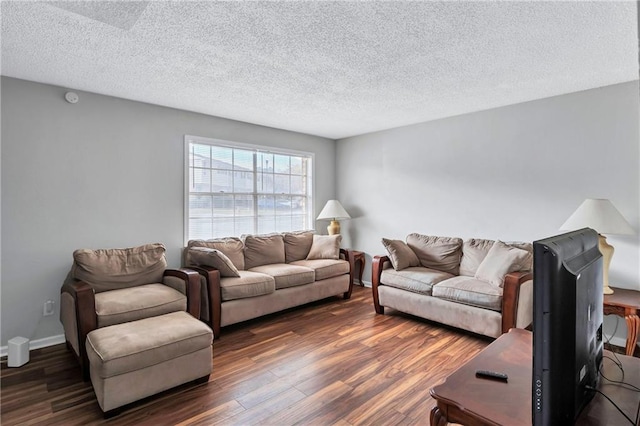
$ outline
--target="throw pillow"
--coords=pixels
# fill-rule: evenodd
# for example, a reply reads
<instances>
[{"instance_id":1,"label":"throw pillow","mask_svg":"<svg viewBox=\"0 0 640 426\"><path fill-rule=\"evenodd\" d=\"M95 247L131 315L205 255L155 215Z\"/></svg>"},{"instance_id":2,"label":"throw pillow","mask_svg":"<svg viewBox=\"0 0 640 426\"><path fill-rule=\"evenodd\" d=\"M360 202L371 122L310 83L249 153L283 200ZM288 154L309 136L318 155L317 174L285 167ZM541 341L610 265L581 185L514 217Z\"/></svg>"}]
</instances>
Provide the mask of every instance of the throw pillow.
<instances>
[{"instance_id":1,"label":"throw pillow","mask_svg":"<svg viewBox=\"0 0 640 426\"><path fill-rule=\"evenodd\" d=\"M462 241L460 238L429 236L413 233L407 236L407 244L414 252L417 256L422 266L458 276L460 264Z\"/></svg>"},{"instance_id":2,"label":"throw pillow","mask_svg":"<svg viewBox=\"0 0 640 426\"><path fill-rule=\"evenodd\" d=\"M325 259L339 259L341 238L343 238L339 234L335 235L313 235L313 240L311 248L306 260Z\"/></svg>"},{"instance_id":3,"label":"throw pillow","mask_svg":"<svg viewBox=\"0 0 640 426\"><path fill-rule=\"evenodd\" d=\"M245 270L244 251L243 253L244 246L241 240L236 237L229 237L227 238L223 238L206 240L190 240L187 245L187 249L185 252L185 259L184 264L188 266L191 262L189 251L188 249L194 247L204 247L219 250L227 256L238 270Z\"/></svg>"},{"instance_id":4,"label":"throw pillow","mask_svg":"<svg viewBox=\"0 0 640 426\"><path fill-rule=\"evenodd\" d=\"M312 245L314 232L312 231L301 231L299 232L288 232L283 234L284 239L285 257L285 262L290 263L294 261L304 260L308 255Z\"/></svg>"},{"instance_id":5,"label":"throw pillow","mask_svg":"<svg viewBox=\"0 0 640 426\"><path fill-rule=\"evenodd\" d=\"M420 266L420 261L413 250L404 242L400 240L393 240L382 238L382 242L389 256L389 258L395 270L401 270L410 267Z\"/></svg>"},{"instance_id":6,"label":"throw pillow","mask_svg":"<svg viewBox=\"0 0 640 426\"><path fill-rule=\"evenodd\" d=\"M282 234L270 234L266 235L245 235L241 237L244 241L245 250L244 255L245 266L247 270L254 267L271 264L285 263L285 255L284 240Z\"/></svg>"},{"instance_id":7,"label":"throw pillow","mask_svg":"<svg viewBox=\"0 0 640 426\"><path fill-rule=\"evenodd\" d=\"M221 277L240 277L239 271L225 254L219 250L203 247L194 247L189 249L190 258L193 264L209 266L218 269Z\"/></svg>"},{"instance_id":8,"label":"throw pillow","mask_svg":"<svg viewBox=\"0 0 640 426\"><path fill-rule=\"evenodd\" d=\"M459 275L465 276L474 277L478 268L490 250L494 243L494 240L472 238L464 241L462 249L462 257L460 263Z\"/></svg>"},{"instance_id":9,"label":"throw pillow","mask_svg":"<svg viewBox=\"0 0 640 426\"><path fill-rule=\"evenodd\" d=\"M489 283L498 287L502 287L505 275L511 272L517 271L521 269L522 265L526 264L531 254L527 251L508 245L501 241L497 240L493 245L482 262L479 266L475 274L475 278Z\"/></svg>"}]
</instances>

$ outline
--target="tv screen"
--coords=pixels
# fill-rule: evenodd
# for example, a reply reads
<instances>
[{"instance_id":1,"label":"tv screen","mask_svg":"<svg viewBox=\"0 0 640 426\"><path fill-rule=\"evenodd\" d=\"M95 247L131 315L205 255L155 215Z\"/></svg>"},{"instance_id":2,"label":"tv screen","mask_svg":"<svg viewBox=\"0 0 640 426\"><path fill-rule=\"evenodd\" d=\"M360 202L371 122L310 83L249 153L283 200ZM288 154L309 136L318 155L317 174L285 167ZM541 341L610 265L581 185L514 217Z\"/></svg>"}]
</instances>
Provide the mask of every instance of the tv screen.
<instances>
[{"instance_id":1,"label":"tv screen","mask_svg":"<svg viewBox=\"0 0 640 426\"><path fill-rule=\"evenodd\" d=\"M534 242L534 275L533 350L533 396L532 405L534 426L572 424L580 412L594 395L586 386L597 387L598 373L603 351L602 334L603 312L602 256L598 248L598 235L593 229L586 228Z\"/></svg>"}]
</instances>

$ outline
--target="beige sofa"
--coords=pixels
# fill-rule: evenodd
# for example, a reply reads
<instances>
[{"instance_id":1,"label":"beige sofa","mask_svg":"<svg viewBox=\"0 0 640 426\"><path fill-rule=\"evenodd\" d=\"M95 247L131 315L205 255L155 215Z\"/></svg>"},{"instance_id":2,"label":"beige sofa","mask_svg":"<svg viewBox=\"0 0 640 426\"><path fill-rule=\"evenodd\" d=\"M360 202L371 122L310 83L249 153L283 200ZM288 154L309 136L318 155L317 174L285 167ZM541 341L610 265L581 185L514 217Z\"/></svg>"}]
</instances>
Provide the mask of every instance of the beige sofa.
<instances>
[{"instance_id":1,"label":"beige sofa","mask_svg":"<svg viewBox=\"0 0 640 426\"><path fill-rule=\"evenodd\" d=\"M388 255L373 257L372 292L376 312L384 315L384 308L388 307L423 318L491 337L497 337L514 327L525 328L531 324L533 307L532 256L532 245L528 243L511 243L482 239L471 239L464 241L458 238L428 236L414 233L407 236L407 241L382 239Z\"/></svg>"},{"instance_id":2,"label":"beige sofa","mask_svg":"<svg viewBox=\"0 0 640 426\"><path fill-rule=\"evenodd\" d=\"M208 240L190 240L184 252L184 263L186 267L198 271L202 276L201 318L212 326L215 337L219 336L222 327L337 295L342 295L346 300L350 297L353 284L353 258L347 250L340 249L341 235L321 236L310 231L263 235L247 235L240 238L227 238Z\"/></svg>"}]
</instances>

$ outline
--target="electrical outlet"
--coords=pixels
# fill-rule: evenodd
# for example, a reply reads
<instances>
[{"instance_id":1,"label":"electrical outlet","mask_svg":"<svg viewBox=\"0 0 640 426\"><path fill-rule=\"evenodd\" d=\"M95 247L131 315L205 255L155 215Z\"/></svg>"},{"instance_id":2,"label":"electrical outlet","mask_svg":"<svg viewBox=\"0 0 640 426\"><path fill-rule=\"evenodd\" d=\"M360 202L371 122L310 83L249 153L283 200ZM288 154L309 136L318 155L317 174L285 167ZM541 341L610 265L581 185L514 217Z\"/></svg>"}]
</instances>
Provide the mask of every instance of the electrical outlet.
<instances>
[{"instance_id":1,"label":"electrical outlet","mask_svg":"<svg viewBox=\"0 0 640 426\"><path fill-rule=\"evenodd\" d=\"M50 316L54 314L54 304L56 303L52 300L48 300L44 303L43 310L43 316Z\"/></svg>"}]
</instances>

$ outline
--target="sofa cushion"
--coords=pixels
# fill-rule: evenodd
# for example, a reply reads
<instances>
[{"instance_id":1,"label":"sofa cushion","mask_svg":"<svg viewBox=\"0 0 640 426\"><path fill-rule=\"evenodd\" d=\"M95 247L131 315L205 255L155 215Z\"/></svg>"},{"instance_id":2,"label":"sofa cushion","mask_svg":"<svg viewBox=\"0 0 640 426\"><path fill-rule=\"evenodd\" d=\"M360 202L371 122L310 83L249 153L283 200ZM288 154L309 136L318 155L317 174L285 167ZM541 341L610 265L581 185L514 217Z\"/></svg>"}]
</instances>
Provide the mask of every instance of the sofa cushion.
<instances>
[{"instance_id":1,"label":"sofa cushion","mask_svg":"<svg viewBox=\"0 0 640 426\"><path fill-rule=\"evenodd\" d=\"M496 311L501 311L502 303L502 289L486 282L470 277L462 276L458 276L438 283L432 288L432 296L456 302L488 309Z\"/></svg>"},{"instance_id":2,"label":"sofa cushion","mask_svg":"<svg viewBox=\"0 0 640 426\"><path fill-rule=\"evenodd\" d=\"M283 233L285 252L285 263L290 263L295 261L304 260L308 255L312 245L314 232L312 231L302 231L298 232L291 232Z\"/></svg>"},{"instance_id":3,"label":"sofa cushion","mask_svg":"<svg viewBox=\"0 0 640 426\"><path fill-rule=\"evenodd\" d=\"M498 240L493 245L476 271L475 278L489 283L498 287L502 287L505 275L511 272L518 271L522 269L524 265L531 263L532 254L524 250L506 244Z\"/></svg>"},{"instance_id":4,"label":"sofa cushion","mask_svg":"<svg viewBox=\"0 0 640 426\"><path fill-rule=\"evenodd\" d=\"M221 277L240 277L238 270L228 257L219 250L205 247L193 247L188 249L191 262L191 264L209 266L218 269Z\"/></svg>"},{"instance_id":5,"label":"sofa cushion","mask_svg":"<svg viewBox=\"0 0 640 426\"><path fill-rule=\"evenodd\" d=\"M315 274L314 270L303 266L280 263L258 266L250 269L250 271L265 274L273 277L275 281L275 286L276 290L279 289L298 286L311 283L315 281Z\"/></svg>"},{"instance_id":6,"label":"sofa cushion","mask_svg":"<svg viewBox=\"0 0 640 426\"><path fill-rule=\"evenodd\" d=\"M463 242L462 257L460 264L460 275L469 276L474 277L478 268L494 244L494 240L482 239L469 239ZM519 242L507 242L504 244L525 250L532 254L533 252L533 247L531 243ZM525 261L517 271L528 271L532 270L533 264L533 257L524 260Z\"/></svg>"},{"instance_id":7,"label":"sofa cushion","mask_svg":"<svg viewBox=\"0 0 640 426\"><path fill-rule=\"evenodd\" d=\"M94 294L98 328L165 314L178 311L186 311L187 305L186 296L178 291L163 284L156 283L103 292Z\"/></svg>"},{"instance_id":8,"label":"sofa cushion","mask_svg":"<svg viewBox=\"0 0 640 426\"><path fill-rule=\"evenodd\" d=\"M225 277L220 279L221 293L221 297L222 301L226 301L253 297L273 293L275 290L275 281L273 277L265 274L249 271L239 271L241 277Z\"/></svg>"},{"instance_id":9,"label":"sofa cushion","mask_svg":"<svg viewBox=\"0 0 640 426\"><path fill-rule=\"evenodd\" d=\"M453 237L446 237L428 236L415 233L407 235L407 244L416 254L422 266L428 268L449 273L454 275L458 275L461 255L462 239Z\"/></svg>"},{"instance_id":10,"label":"sofa cushion","mask_svg":"<svg viewBox=\"0 0 640 426\"><path fill-rule=\"evenodd\" d=\"M492 240L472 238L464 241L462 249L462 257L460 263L460 268L459 275L474 277L478 267L484 259L495 241Z\"/></svg>"},{"instance_id":11,"label":"sofa cushion","mask_svg":"<svg viewBox=\"0 0 640 426\"><path fill-rule=\"evenodd\" d=\"M314 260L302 260L293 262L292 265L303 266L315 270L315 280L318 281L349 273L350 271L348 262L344 260L322 259L318 259Z\"/></svg>"},{"instance_id":12,"label":"sofa cushion","mask_svg":"<svg viewBox=\"0 0 640 426\"><path fill-rule=\"evenodd\" d=\"M284 240L282 234L271 234L267 235L243 235L245 250L244 249L245 268L248 270L255 267L270 264L285 263L285 255Z\"/></svg>"},{"instance_id":13,"label":"sofa cushion","mask_svg":"<svg viewBox=\"0 0 640 426\"><path fill-rule=\"evenodd\" d=\"M393 240L382 238L382 243L388 254L393 267L396 270L401 270L410 267L420 266L420 261L413 250L404 242L400 240Z\"/></svg>"},{"instance_id":14,"label":"sofa cushion","mask_svg":"<svg viewBox=\"0 0 640 426\"><path fill-rule=\"evenodd\" d=\"M338 233L337 235L313 235L313 242L309 253L306 260L323 259L339 259L340 253L340 245L342 238Z\"/></svg>"},{"instance_id":15,"label":"sofa cushion","mask_svg":"<svg viewBox=\"0 0 640 426\"><path fill-rule=\"evenodd\" d=\"M507 245L521 249L526 251L532 255L527 257L523 263L522 263L517 271L523 271L527 272L532 271L533 267L533 247L532 243L524 242L505 242Z\"/></svg>"},{"instance_id":16,"label":"sofa cushion","mask_svg":"<svg viewBox=\"0 0 640 426\"><path fill-rule=\"evenodd\" d=\"M430 295L432 290L432 286L442 281L453 277L453 275L448 273L423 267L410 267L399 271L390 268L383 270L380 280L382 284L400 289L422 294Z\"/></svg>"},{"instance_id":17,"label":"sofa cushion","mask_svg":"<svg viewBox=\"0 0 640 426\"><path fill-rule=\"evenodd\" d=\"M194 247L204 247L219 250L227 256L238 270L245 270L244 252L243 251L244 247L242 242L239 238L233 237L225 238L205 240L190 240L187 245L187 249L185 253L185 265L191 264L191 260L189 256L189 248Z\"/></svg>"},{"instance_id":18,"label":"sofa cushion","mask_svg":"<svg viewBox=\"0 0 640 426\"><path fill-rule=\"evenodd\" d=\"M163 244L156 243L122 249L101 249L97 250L87 249L75 250L73 254L74 261L71 273L73 278L89 283L97 293L105 291L137 286L142 284L157 283L162 282L162 278L167 265L165 255L165 248Z\"/></svg>"}]
</instances>

